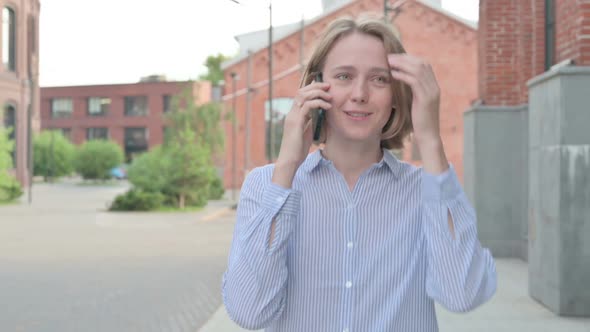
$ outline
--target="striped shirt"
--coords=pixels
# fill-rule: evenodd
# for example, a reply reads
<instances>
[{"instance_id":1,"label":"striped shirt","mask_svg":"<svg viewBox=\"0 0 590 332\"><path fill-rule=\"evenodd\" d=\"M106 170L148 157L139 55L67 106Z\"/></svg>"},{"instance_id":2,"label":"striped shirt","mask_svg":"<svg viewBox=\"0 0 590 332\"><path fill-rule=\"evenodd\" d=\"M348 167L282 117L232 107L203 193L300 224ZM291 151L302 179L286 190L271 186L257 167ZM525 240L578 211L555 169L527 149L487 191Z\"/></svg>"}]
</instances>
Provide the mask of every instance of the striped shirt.
<instances>
[{"instance_id":1,"label":"striped shirt","mask_svg":"<svg viewBox=\"0 0 590 332\"><path fill-rule=\"evenodd\" d=\"M438 331L434 300L453 312L468 312L491 298L496 288L495 264L489 250L482 248L477 237L475 212L462 189L452 165L445 173L435 176L396 158L385 149L383 159L363 172L352 191L331 161L324 159L319 149L308 156L297 172L290 190L271 183L274 164L254 169L248 176L242 188L233 240L227 269L223 278L223 300L230 318L246 329L265 329L269 331L373 332L378 331ZM274 240L269 244L271 223L274 218L276 224ZM448 225L449 213L454 223L454 237Z\"/></svg>"}]
</instances>

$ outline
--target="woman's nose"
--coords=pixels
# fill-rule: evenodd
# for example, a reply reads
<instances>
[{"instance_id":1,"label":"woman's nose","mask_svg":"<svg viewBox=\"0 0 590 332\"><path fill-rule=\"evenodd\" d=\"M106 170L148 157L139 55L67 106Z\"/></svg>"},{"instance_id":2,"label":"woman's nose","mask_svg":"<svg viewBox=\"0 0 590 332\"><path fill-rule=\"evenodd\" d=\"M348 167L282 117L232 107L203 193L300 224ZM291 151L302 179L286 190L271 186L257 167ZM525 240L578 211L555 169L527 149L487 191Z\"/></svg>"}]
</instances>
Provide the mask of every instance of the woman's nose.
<instances>
[{"instance_id":1,"label":"woman's nose","mask_svg":"<svg viewBox=\"0 0 590 332\"><path fill-rule=\"evenodd\" d=\"M352 88L351 95L351 99L353 102L360 103L366 103L368 99L368 89L367 85L365 81L360 79L355 82L355 83Z\"/></svg>"}]
</instances>

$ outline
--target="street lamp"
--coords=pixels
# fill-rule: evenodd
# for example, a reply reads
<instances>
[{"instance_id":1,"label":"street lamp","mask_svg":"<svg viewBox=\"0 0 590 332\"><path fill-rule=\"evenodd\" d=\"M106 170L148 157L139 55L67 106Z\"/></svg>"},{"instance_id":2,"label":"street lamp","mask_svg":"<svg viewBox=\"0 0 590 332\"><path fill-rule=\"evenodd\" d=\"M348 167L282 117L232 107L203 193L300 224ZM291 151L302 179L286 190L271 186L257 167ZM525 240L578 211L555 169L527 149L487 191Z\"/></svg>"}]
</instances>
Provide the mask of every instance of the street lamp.
<instances>
[{"instance_id":1,"label":"street lamp","mask_svg":"<svg viewBox=\"0 0 590 332\"><path fill-rule=\"evenodd\" d=\"M236 176L237 169L236 165L237 155L237 121L236 102L237 98L236 93L236 83L239 78L236 72L231 72L232 84L232 91L233 89L232 98L232 114L233 112L232 121L232 195L232 201L235 202L236 200L235 194L236 190Z\"/></svg>"}]
</instances>

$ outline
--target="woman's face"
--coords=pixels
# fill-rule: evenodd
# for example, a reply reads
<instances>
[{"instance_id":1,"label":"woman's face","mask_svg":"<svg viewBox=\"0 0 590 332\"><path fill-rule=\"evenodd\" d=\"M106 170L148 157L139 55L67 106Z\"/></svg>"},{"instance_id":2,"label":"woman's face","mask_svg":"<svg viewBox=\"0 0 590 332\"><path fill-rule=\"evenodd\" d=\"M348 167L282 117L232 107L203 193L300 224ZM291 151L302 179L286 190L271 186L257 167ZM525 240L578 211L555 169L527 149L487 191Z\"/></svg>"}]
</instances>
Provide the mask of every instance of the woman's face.
<instances>
[{"instance_id":1,"label":"woman's face","mask_svg":"<svg viewBox=\"0 0 590 332\"><path fill-rule=\"evenodd\" d=\"M332 107L327 113L327 142L334 140L340 140L371 143L380 142L382 130L390 117L392 106L392 90L391 85L392 79L387 59L387 53L381 40L373 36L359 33L354 33L344 37L335 43L325 59L323 74L324 81L330 83L329 93L333 96Z\"/></svg>"}]
</instances>

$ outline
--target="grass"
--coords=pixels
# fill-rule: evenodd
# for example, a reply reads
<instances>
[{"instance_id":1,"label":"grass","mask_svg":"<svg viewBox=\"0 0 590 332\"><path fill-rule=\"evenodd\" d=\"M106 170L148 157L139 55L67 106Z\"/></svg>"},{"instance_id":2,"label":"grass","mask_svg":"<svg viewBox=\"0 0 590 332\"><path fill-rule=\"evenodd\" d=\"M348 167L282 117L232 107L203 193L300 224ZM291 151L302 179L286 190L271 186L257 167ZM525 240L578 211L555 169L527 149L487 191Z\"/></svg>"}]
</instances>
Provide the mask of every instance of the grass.
<instances>
[{"instance_id":1,"label":"grass","mask_svg":"<svg viewBox=\"0 0 590 332\"><path fill-rule=\"evenodd\" d=\"M121 182L118 180L111 179L109 180L83 180L80 182L76 184L79 186L120 186Z\"/></svg>"},{"instance_id":2,"label":"grass","mask_svg":"<svg viewBox=\"0 0 590 332\"><path fill-rule=\"evenodd\" d=\"M19 204L19 200L17 199L13 199L15 200L7 201L0 201L0 206L4 206L11 205Z\"/></svg>"}]
</instances>

